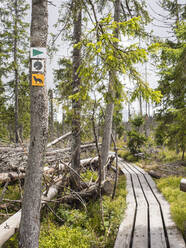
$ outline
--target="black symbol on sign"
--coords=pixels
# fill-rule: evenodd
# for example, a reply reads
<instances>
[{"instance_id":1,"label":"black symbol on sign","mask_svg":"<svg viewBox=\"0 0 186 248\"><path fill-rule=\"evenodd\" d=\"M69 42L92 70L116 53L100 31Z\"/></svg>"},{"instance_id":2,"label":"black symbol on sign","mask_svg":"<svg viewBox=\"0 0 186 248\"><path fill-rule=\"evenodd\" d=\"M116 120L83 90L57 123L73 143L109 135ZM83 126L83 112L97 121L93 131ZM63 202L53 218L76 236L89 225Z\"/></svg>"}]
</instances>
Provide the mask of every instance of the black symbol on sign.
<instances>
[{"instance_id":1,"label":"black symbol on sign","mask_svg":"<svg viewBox=\"0 0 186 248\"><path fill-rule=\"evenodd\" d=\"M33 77L35 81L35 83L39 82L39 83L43 84L43 81L39 78L38 78L35 76L33 76Z\"/></svg>"},{"instance_id":2,"label":"black symbol on sign","mask_svg":"<svg viewBox=\"0 0 186 248\"><path fill-rule=\"evenodd\" d=\"M35 61L33 65L36 70L41 70L43 66L42 62L38 61L36 61L36 63Z\"/></svg>"}]
</instances>

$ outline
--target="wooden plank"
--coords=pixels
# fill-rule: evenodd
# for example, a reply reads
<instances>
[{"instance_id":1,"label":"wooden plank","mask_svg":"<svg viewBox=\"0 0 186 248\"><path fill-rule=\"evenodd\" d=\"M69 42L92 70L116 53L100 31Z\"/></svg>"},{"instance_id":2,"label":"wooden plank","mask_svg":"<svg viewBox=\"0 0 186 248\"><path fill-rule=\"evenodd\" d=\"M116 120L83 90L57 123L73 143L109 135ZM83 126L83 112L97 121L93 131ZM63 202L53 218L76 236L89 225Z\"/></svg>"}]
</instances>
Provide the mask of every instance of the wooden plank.
<instances>
[{"instance_id":1,"label":"wooden plank","mask_svg":"<svg viewBox=\"0 0 186 248\"><path fill-rule=\"evenodd\" d=\"M169 204L165 200L161 193L157 189L156 185L150 176L143 169L131 164L127 163L122 163L120 159L119 166L129 179L131 173L131 175L135 189L136 199L138 203L134 233L133 248L145 248L149 245L145 242L144 235L146 236L146 242L147 240L147 224L145 228L143 223L147 221L147 216L142 216L140 212L144 213L145 211L147 214L147 207L148 206L144 207L145 203L142 194L142 188L140 193L140 188L142 187L149 205L150 230L151 248L168 248L166 247L175 248L186 248L185 243L182 236L180 231L177 228L170 215ZM168 245L166 242L165 234L163 224L164 219L166 230L166 235L168 238ZM120 240L120 246L114 246L118 248L129 247L127 246L123 246L124 242ZM161 214L162 210L163 215L163 221ZM125 218L122 223L123 224L125 222ZM139 227L140 222L144 222L142 223ZM121 225L119 229L122 229ZM124 237L124 235L120 238ZM161 211L160 207L161 206Z\"/></svg>"},{"instance_id":2,"label":"wooden plank","mask_svg":"<svg viewBox=\"0 0 186 248\"><path fill-rule=\"evenodd\" d=\"M148 184L143 175L146 172L142 169L138 169L138 167L136 166L131 166L131 165L127 163L127 166L137 173L142 186L146 196L149 206L149 215L150 221L149 219L150 225L150 238L151 248L167 248L167 246L165 238L163 224L161 216L160 208L158 203Z\"/></svg>"},{"instance_id":3,"label":"wooden plank","mask_svg":"<svg viewBox=\"0 0 186 248\"><path fill-rule=\"evenodd\" d=\"M162 210L164 218L166 228L169 242L171 248L186 248L185 243L182 235L173 221L171 217L170 211L170 207L166 200L165 200L163 196L158 190L155 183L149 175L145 175L156 196L161 205Z\"/></svg>"},{"instance_id":4,"label":"wooden plank","mask_svg":"<svg viewBox=\"0 0 186 248\"><path fill-rule=\"evenodd\" d=\"M126 188L128 193L127 194L126 201L127 205L127 209L126 209L124 218L119 228L119 229L115 243L114 248L129 248L131 237L132 232L133 224L135 213L136 204L133 192L133 190L130 175L123 167L119 162L119 166L123 172L126 176L127 182L127 186Z\"/></svg>"},{"instance_id":5,"label":"wooden plank","mask_svg":"<svg viewBox=\"0 0 186 248\"><path fill-rule=\"evenodd\" d=\"M133 240L133 247L138 248L145 247L143 248L148 247L148 212L147 203L142 190L137 176L135 172L130 168L126 166L126 168L132 176L133 184L135 192L137 203L137 210L135 226Z\"/></svg>"},{"instance_id":6,"label":"wooden plank","mask_svg":"<svg viewBox=\"0 0 186 248\"><path fill-rule=\"evenodd\" d=\"M164 232L163 224L160 210L159 205L144 177L142 174L139 174L139 178L143 188L145 192L146 197L149 204L149 210L150 234L151 248L167 248Z\"/></svg>"}]
</instances>

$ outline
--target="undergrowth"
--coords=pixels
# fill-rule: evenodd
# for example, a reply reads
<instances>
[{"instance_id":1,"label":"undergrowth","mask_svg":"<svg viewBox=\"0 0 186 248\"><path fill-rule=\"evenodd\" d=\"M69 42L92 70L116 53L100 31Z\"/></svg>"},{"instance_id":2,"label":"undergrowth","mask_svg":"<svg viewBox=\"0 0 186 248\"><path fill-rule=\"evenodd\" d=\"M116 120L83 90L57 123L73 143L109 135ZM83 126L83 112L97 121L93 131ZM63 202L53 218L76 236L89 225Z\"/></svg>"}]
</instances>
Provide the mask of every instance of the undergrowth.
<instances>
[{"instance_id":1,"label":"undergrowth","mask_svg":"<svg viewBox=\"0 0 186 248\"><path fill-rule=\"evenodd\" d=\"M46 207L42 214L41 228L39 246L41 248L113 248L116 237L121 220L123 216L126 205L125 199L126 197L126 183L125 176L123 175L119 177L116 195L113 201L110 196L103 195L103 219L101 218L100 209L100 204L99 200L91 200L87 205L87 209L82 207L78 208L74 208L67 204L59 204L61 205L56 207L55 203L50 203L49 205L55 212L58 217L57 217L51 212ZM12 248L10 247L18 248L17 236L19 235L16 234L7 242L3 246L3 248ZM96 177L88 172L84 177L90 178L91 175L95 179Z\"/></svg>"},{"instance_id":2,"label":"undergrowth","mask_svg":"<svg viewBox=\"0 0 186 248\"><path fill-rule=\"evenodd\" d=\"M70 206L66 204L59 207L57 211L57 214L60 219L64 220L64 224L60 225L57 218L50 213L43 221L41 230L40 241L40 246L38 247L45 248L86 248L110 248L114 246L114 242L116 237L119 225L126 206L125 199L126 195L125 184L125 177L121 176L119 180L115 199L112 201L110 196L103 196L103 221L100 213L100 204L99 200L95 201L95 200L90 201L87 205L87 210L83 209L85 208L74 209Z\"/></svg>"},{"instance_id":3,"label":"undergrowth","mask_svg":"<svg viewBox=\"0 0 186 248\"><path fill-rule=\"evenodd\" d=\"M8 214L7 216L10 214L13 214L20 209L20 203L19 203L4 201L6 203L0 205L0 213L1 211L0 219L0 223L4 222L7 219L6 214ZM20 189L18 185L8 185L6 188L4 195L3 193L3 197L4 199L13 200L19 200L20 198ZM0 187L0 196L2 196L2 192L4 188L5 187ZM8 203L10 204L5 204Z\"/></svg>"},{"instance_id":4,"label":"undergrowth","mask_svg":"<svg viewBox=\"0 0 186 248\"><path fill-rule=\"evenodd\" d=\"M157 185L160 191L162 192L166 199L170 204L171 214L173 219L177 225L179 229L183 232L184 232L184 220L186 220L186 193L179 190L181 177L169 177L167 178L163 178L156 180Z\"/></svg>"}]
</instances>

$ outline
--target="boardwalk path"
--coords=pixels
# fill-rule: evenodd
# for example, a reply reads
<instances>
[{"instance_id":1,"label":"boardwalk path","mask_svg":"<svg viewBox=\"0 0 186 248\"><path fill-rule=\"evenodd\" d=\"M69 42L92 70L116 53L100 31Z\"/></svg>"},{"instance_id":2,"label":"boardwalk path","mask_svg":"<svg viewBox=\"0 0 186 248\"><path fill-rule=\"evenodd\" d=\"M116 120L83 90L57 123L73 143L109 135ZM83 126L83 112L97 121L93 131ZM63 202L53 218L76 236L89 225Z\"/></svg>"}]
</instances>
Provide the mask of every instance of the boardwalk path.
<instances>
[{"instance_id":1,"label":"boardwalk path","mask_svg":"<svg viewBox=\"0 0 186 248\"><path fill-rule=\"evenodd\" d=\"M120 159L119 164L120 168L126 176L127 180L127 207L125 217L123 221L120 226L114 248L185 248L185 243L183 239L181 234L176 227L170 216L169 205L157 189L155 184L151 177L145 171L138 167L122 161Z\"/></svg>"}]
</instances>

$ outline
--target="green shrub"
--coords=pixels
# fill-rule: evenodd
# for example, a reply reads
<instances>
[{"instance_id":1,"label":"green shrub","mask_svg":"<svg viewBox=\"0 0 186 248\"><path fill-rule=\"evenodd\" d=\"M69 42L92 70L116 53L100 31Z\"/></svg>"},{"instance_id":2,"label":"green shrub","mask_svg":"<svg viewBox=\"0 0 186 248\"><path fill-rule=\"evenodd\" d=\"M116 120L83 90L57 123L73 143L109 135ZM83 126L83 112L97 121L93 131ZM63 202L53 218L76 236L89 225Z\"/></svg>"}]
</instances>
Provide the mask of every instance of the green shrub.
<instances>
[{"instance_id":1,"label":"green shrub","mask_svg":"<svg viewBox=\"0 0 186 248\"><path fill-rule=\"evenodd\" d=\"M181 153L177 154L176 151L168 149L169 148L165 148L159 152L159 159L163 162L165 163L174 161L181 160L181 159L182 154Z\"/></svg>"},{"instance_id":2,"label":"green shrub","mask_svg":"<svg viewBox=\"0 0 186 248\"><path fill-rule=\"evenodd\" d=\"M128 145L128 147L129 149L132 154L136 154L141 152L141 148L145 143L147 140L147 138L142 134L141 134L138 132L134 130L130 131L128 133L129 138Z\"/></svg>"},{"instance_id":3,"label":"green shrub","mask_svg":"<svg viewBox=\"0 0 186 248\"><path fill-rule=\"evenodd\" d=\"M186 221L186 196L185 192L180 191L180 187L179 189L181 177L169 177L167 178L162 178L158 180L156 180L157 184L158 187L165 197L166 199L170 204L171 214L173 219L177 225L179 229L183 232L183 223L185 219Z\"/></svg>"},{"instance_id":4,"label":"green shrub","mask_svg":"<svg viewBox=\"0 0 186 248\"><path fill-rule=\"evenodd\" d=\"M90 170L86 170L86 172L82 173L81 174L81 175L84 179L87 183L88 182L92 179L93 183L94 182L97 180L98 176L97 172L92 171Z\"/></svg>"},{"instance_id":5,"label":"green shrub","mask_svg":"<svg viewBox=\"0 0 186 248\"><path fill-rule=\"evenodd\" d=\"M128 151L118 151L118 155L125 160L129 162L135 162L139 159L137 157L132 154Z\"/></svg>"}]
</instances>

